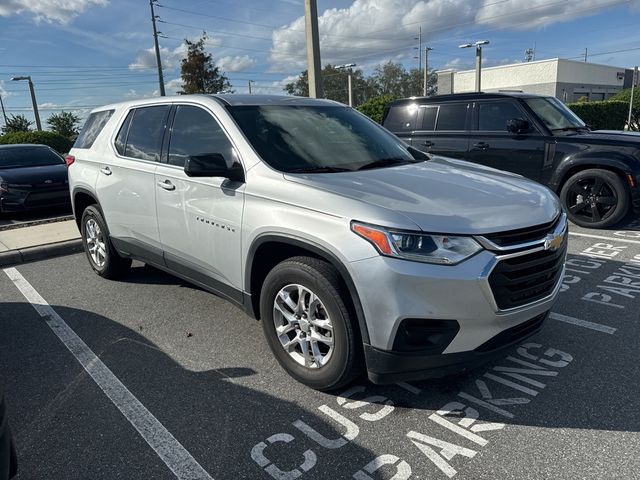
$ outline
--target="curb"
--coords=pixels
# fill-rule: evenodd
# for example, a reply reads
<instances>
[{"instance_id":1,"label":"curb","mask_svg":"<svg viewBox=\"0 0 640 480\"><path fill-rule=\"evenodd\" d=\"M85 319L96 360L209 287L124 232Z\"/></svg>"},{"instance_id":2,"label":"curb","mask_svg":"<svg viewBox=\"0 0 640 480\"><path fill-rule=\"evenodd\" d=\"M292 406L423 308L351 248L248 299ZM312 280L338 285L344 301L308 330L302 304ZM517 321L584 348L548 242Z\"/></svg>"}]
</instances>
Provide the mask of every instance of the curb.
<instances>
[{"instance_id":1,"label":"curb","mask_svg":"<svg viewBox=\"0 0 640 480\"><path fill-rule=\"evenodd\" d=\"M55 243L36 246L2 252L0 254L0 267L6 267L23 263L51 258L81 252L83 249L82 239L77 239L69 240Z\"/></svg>"}]
</instances>

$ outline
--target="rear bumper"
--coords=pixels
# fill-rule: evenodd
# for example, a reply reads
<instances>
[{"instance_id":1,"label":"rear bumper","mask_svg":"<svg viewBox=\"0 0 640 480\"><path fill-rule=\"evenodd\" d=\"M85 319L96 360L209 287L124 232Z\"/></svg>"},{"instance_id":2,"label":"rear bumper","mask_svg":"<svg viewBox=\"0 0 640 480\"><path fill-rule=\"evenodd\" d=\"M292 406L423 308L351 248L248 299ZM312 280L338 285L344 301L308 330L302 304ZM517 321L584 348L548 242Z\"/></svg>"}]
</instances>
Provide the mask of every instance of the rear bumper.
<instances>
[{"instance_id":1,"label":"rear bumper","mask_svg":"<svg viewBox=\"0 0 640 480\"><path fill-rule=\"evenodd\" d=\"M41 198L35 198L28 195L21 196L15 195L7 195L0 197L0 212L20 212L45 209L71 205L71 201L68 189L55 192L47 192L48 196Z\"/></svg>"},{"instance_id":2,"label":"rear bumper","mask_svg":"<svg viewBox=\"0 0 640 480\"><path fill-rule=\"evenodd\" d=\"M540 331L550 312L546 311L520 324L503 331L471 351L445 354L438 354L426 355L419 352L409 353L380 350L365 344L365 354L369 379L376 384L384 384L432 378L440 378L473 370L494 359L503 356L509 348Z\"/></svg>"}]
</instances>

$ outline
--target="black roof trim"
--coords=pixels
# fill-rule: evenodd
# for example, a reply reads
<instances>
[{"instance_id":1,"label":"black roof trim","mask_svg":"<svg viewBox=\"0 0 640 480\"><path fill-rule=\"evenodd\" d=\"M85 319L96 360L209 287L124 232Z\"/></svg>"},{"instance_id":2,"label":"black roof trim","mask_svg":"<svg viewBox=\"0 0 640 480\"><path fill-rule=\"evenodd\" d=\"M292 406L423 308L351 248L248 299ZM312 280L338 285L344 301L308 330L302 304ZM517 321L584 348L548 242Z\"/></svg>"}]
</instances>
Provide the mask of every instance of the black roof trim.
<instances>
[{"instance_id":1,"label":"black roof trim","mask_svg":"<svg viewBox=\"0 0 640 480\"><path fill-rule=\"evenodd\" d=\"M400 105L414 103L432 103L454 101L469 101L481 99L519 98L529 98L544 97L539 95L516 92L473 92L471 93L463 93L439 95L428 97L411 97L397 100L389 104L392 105Z\"/></svg>"}]
</instances>

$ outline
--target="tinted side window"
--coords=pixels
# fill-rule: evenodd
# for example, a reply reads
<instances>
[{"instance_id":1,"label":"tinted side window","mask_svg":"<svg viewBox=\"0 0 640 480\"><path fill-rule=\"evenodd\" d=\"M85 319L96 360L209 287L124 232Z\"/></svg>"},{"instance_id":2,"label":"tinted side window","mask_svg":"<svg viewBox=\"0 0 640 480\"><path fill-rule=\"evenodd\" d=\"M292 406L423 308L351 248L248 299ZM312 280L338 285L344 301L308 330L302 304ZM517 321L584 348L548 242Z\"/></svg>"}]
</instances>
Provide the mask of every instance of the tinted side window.
<instances>
[{"instance_id":1,"label":"tinted side window","mask_svg":"<svg viewBox=\"0 0 640 480\"><path fill-rule=\"evenodd\" d=\"M81 148L86 149L90 148L114 112L114 110L107 110L90 114L74 144L74 148Z\"/></svg>"},{"instance_id":2,"label":"tinted side window","mask_svg":"<svg viewBox=\"0 0 640 480\"><path fill-rule=\"evenodd\" d=\"M466 127L467 104L445 104L440 106L437 121L436 130L440 131L444 130L449 131L464 131Z\"/></svg>"},{"instance_id":3,"label":"tinted side window","mask_svg":"<svg viewBox=\"0 0 640 480\"><path fill-rule=\"evenodd\" d=\"M129 129L125 151L125 156L152 161L159 161L162 140L166 122L166 119L170 106L153 106L147 107L137 108L134 112Z\"/></svg>"},{"instance_id":4,"label":"tinted side window","mask_svg":"<svg viewBox=\"0 0 640 480\"><path fill-rule=\"evenodd\" d=\"M222 154L230 167L235 159L232 145L217 121L208 112L201 108L193 106L178 106L174 119L170 139L168 164L184 167L187 158L201 156L216 153Z\"/></svg>"},{"instance_id":5,"label":"tinted side window","mask_svg":"<svg viewBox=\"0 0 640 480\"><path fill-rule=\"evenodd\" d=\"M435 130L435 125L439 107L437 106L429 106L425 108L424 107L424 111L421 129L431 131Z\"/></svg>"},{"instance_id":6,"label":"tinted side window","mask_svg":"<svg viewBox=\"0 0 640 480\"><path fill-rule=\"evenodd\" d=\"M128 114L125 120L120 129L115 141L115 147L117 151L120 155L124 155L125 153L126 142L130 124L135 110L131 110Z\"/></svg>"},{"instance_id":7,"label":"tinted side window","mask_svg":"<svg viewBox=\"0 0 640 480\"><path fill-rule=\"evenodd\" d=\"M499 131L506 132L506 125L508 120L516 118L520 118L524 115L522 113L512 101L498 101L494 102L479 103L479 131Z\"/></svg>"},{"instance_id":8,"label":"tinted side window","mask_svg":"<svg viewBox=\"0 0 640 480\"><path fill-rule=\"evenodd\" d=\"M397 106L391 106L384 121L384 127L393 132L414 130L418 110L415 105L399 105Z\"/></svg>"}]
</instances>

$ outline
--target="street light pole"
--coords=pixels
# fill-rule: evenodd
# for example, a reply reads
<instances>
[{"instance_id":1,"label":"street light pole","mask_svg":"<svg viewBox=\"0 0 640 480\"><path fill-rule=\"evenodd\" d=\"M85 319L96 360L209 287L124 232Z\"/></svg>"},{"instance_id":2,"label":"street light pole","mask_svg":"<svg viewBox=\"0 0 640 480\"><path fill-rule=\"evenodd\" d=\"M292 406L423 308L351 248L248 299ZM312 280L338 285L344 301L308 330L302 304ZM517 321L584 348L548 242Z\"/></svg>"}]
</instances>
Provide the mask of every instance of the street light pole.
<instances>
[{"instance_id":1,"label":"street light pole","mask_svg":"<svg viewBox=\"0 0 640 480\"><path fill-rule=\"evenodd\" d=\"M314 98L322 98L323 94L321 72L321 66L319 40L318 25L317 4L316 0L305 0L304 4L305 12L305 21L306 43L308 71L308 75L309 97Z\"/></svg>"},{"instance_id":2,"label":"street light pole","mask_svg":"<svg viewBox=\"0 0 640 480\"><path fill-rule=\"evenodd\" d=\"M348 103L351 108L353 105L353 100L352 77L352 68L356 66L355 62L350 64L347 64L334 67L337 69L345 69L347 70L348 78Z\"/></svg>"},{"instance_id":3,"label":"street light pole","mask_svg":"<svg viewBox=\"0 0 640 480\"><path fill-rule=\"evenodd\" d=\"M165 88L161 61L159 45L158 40L158 33L156 25L156 21L157 17L154 11L154 2L158 0L149 0L151 12L151 17L153 29L154 42L155 52L158 74L159 88L160 96L165 96Z\"/></svg>"},{"instance_id":4,"label":"street light pole","mask_svg":"<svg viewBox=\"0 0 640 480\"><path fill-rule=\"evenodd\" d=\"M32 80L30 76L20 76L16 77L12 77L11 80L14 81L18 81L27 80L29 86L32 103L33 110L35 118L37 130L40 131L42 130L40 118L35 94L34 87Z\"/></svg>"},{"instance_id":5,"label":"street light pole","mask_svg":"<svg viewBox=\"0 0 640 480\"><path fill-rule=\"evenodd\" d=\"M423 89L423 96L427 96L428 78L428 57L429 51L433 50L431 47L425 46L424 50L425 56L424 72Z\"/></svg>"},{"instance_id":6,"label":"street light pole","mask_svg":"<svg viewBox=\"0 0 640 480\"><path fill-rule=\"evenodd\" d=\"M472 44L470 43L459 45L459 48L469 48L475 46L476 48L476 78L475 84L477 92L481 92L481 73L482 51L482 46L489 44L489 40L476 41L476 42Z\"/></svg>"},{"instance_id":7,"label":"street light pole","mask_svg":"<svg viewBox=\"0 0 640 480\"><path fill-rule=\"evenodd\" d=\"M248 92L251 96L252 92L252 83L254 83L254 81L252 80L248 80Z\"/></svg>"}]
</instances>

